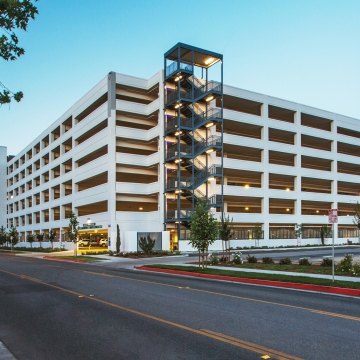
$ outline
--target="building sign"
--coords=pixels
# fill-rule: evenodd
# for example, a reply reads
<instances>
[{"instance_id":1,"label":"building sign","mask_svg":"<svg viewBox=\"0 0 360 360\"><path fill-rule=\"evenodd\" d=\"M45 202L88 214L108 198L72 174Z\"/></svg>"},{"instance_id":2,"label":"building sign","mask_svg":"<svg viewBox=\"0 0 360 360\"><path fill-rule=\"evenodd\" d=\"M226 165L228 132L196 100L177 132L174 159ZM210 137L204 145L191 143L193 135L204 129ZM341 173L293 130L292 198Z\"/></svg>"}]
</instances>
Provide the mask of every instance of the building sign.
<instances>
[{"instance_id":1,"label":"building sign","mask_svg":"<svg viewBox=\"0 0 360 360\"><path fill-rule=\"evenodd\" d=\"M78 228L80 229L79 230L95 229L103 228L102 227L102 225L96 225L96 223L93 223L89 224L83 224L83 226Z\"/></svg>"},{"instance_id":2,"label":"building sign","mask_svg":"<svg viewBox=\"0 0 360 360\"><path fill-rule=\"evenodd\" d=\"M328 212L328 222L331 224L337 223L338 221L338 209L329 209Z\"/></svg>"}]
</instances>

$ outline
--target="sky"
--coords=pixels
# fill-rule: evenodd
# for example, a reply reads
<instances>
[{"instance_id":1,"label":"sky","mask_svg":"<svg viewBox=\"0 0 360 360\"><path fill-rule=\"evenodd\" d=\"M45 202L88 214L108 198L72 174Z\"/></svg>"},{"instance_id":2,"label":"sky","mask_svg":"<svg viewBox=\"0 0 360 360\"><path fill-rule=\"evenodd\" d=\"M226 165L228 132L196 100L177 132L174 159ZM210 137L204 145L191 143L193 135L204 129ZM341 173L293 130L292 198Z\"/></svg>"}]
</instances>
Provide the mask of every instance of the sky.
<instances>
[{"instance_id":1,"label":"sky","mask_svg":"<svg viewBox=\"0 0 360 360\"><path fill-rule=\"evenodd\" d=\"M163 53L180 41L224 55L224 83L237 87L308 105L360 119L360 0L184 0L180 1L160 0L39 0L36 4L40 14L31 22L27 32L18 32L21 44L25 49L25 55L13 62L0 61L0 81L13 91L23 90L24 98L21 102L0 106L0 146L7 146L9 154L17 154L50 125L109 72L114 71L140 77L149 78L163 67Z\"/></svg>"}]
</instances>

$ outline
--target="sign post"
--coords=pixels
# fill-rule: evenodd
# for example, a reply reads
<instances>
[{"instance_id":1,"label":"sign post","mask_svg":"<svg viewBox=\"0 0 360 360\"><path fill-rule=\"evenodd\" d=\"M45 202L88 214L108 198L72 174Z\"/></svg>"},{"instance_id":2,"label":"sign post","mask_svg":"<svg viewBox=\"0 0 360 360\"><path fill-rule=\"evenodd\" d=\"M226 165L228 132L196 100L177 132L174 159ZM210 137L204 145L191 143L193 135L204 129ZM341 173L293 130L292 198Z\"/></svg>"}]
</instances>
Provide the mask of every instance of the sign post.
<instances>
[{"instance_id":1,"label":"sign post","mask_svg":"<svg viewBox=\"0 0 360 360\"><path fill-rule=\"evenodd\" d=\"M332 223L332 281L334 282L335 263L334 252L334 245L335 233L334 224L338 222L338 210L336 209L329 209L328 212L328 221L331 225Z\"/></svg>"}]
</instances>

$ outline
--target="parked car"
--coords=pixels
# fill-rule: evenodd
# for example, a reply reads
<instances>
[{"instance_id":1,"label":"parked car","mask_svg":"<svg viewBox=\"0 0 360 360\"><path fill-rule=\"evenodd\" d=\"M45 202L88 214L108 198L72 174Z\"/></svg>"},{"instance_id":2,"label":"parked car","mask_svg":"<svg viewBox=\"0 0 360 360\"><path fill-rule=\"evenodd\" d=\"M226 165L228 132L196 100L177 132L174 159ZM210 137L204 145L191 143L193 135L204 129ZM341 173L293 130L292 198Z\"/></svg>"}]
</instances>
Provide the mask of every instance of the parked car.
<instances>
[{"instance_id":1,"label":"parked car","mask_svg":"<svg viewBox=\"0 0 360 360\"><path fill-rule=\"evenodd\" d=\"M79 247L96 246L98 245L98 241L95 239L81 239L80 241L79 239L78 245Z\"/></svg>"},{"instance_id":2,"label":"parked car","mask_svg":"<svg viewBox=\"0 0 360 360\"><path fill-rule=\"evenodd\" d=\"M104 247L106 247L108 244L108 242L106 238L103 238L99 239L98 245Z\"/></svg>"}]
</instances>

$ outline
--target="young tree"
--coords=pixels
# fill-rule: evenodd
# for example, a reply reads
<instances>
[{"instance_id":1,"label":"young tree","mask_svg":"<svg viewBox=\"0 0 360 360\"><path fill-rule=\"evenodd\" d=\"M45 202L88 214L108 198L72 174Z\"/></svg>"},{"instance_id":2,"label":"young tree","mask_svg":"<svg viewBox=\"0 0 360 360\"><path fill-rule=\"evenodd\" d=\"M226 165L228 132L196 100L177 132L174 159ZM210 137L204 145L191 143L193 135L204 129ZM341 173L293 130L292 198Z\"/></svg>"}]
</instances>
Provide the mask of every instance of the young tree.
<instances>
[{"instance_id":1,"label":"young tree","mask_svg":"<svg viewBox=\"0 0 360 360\"><path fill-rule=\"evenodd\" d=\"M320 230L320 234L321 240L322 245L325 245L325 238L329 236L331 233L331 227L330 227L327 225L322 225Z\"/></svg>"},{"instance_id":2,"label":"young tree","mask_svg":"<svg viewBox=\"0 0 360 360\"><path fill-rule=\"evenodd\" d=\"M119 253L120 251L121 242L120 235L120 229L118 224L117 223L117 228L116 243L116 253Z\"/></svg>"},{"instance_id":3,"label":"young tree","mask_svg":"<svg viewBox=\"0 0 360 360\"><path fill-rule=\"evenodd\" d=\"M360 241L360 205L357 201L357 204L355 206L354 216L353 221L354 225L358 228L359 232L359 243Z\"/></svg>"},{"instance_id":4,"label":"young tree","mask_svg":"<svg viewBox=\"0 0 360 360\"><path fill-rule=\"evenodd\" d=\"M56 231L51 229L48 235L48 240L50 241L52 249L53 249L53 244L56 238Z\"/></svg>"},{"instance_id":5,"label":"young tree","mask_svg":"<svg viewBox=\"0 0 360 360\"><path fill-rule=\"evenodd\" d=\"M1 226L0 229L0 246L3 246L7 241L7 235L6 228L3 226Z\"/></svg>"},{"instance_id":6,"label":"young tree","mask_svg":"<svg viewBox=\"0 0 360 360\"><path fill-rule=\"evenodd\" d=\"M37 240L39 243L40 249L42 246L42 242L44 239L44 234L42 233L40 233L36 235Z\"/></svg>"},{"instance_id":7,"label":"young tree","mask_svg":"<svg viewBox=\"0 0 360 360\"><path fill-rule=\"evenodd\" d=\"M197 249L199 253L199 267L205 268L208 254L208 247L215 241L218 234L218 225L216 220L208 210L207 202L202 200L197 203L194 213L191 215L190 226L191 234L190 239L190 243L193 247Z\"/></svg>"},{"instance_id":8,"label":"young tree","mask_svg":"<svg viewBox=\"0 0 360 360\"><path fill-rule=\"evenodd\" d=\"M223 257L227 260L225 261L230 261L230 240L233 238L234 234L231 225L233 221L232 218L230 221L229 214L227 217L223 215L219 224L219 237L222 239ZM224 252L225 249L225 254Z\"/></svg>"},{"instance_id":9,"label":"young tree","mask_svg":"<svg viewBox=\"0 0 360 360\"><path fill-rule=\"evenodd\" d=\"M38 12L36 7L31 0L0 0L0 57L7 61L14 61L25 53L25 50L19 46L19 39L15 32L17 28L26 32L30 19L34 19ZM9 103L13 100L18 102L22 99L23 95L22 91L14 92L10 91L0 80L0 87L2 88L0 91L0 105Z\"/></svg>"},{"instance_id":10,"label":"young tree","mask_svg":"<svg viewBox=\"0 0 360 360\"><path fill-rule=\"evenodd\" d=\"M11 244L11 246L15 246L18 242L19 238L18 236L18 232L16 228L17 227L11 226L8 232L8 239L10 240Z\"/></svg>"},{"instance_id":11,"label":"young tree","mask_svg":"<svg viewBox=\"0 0 360 360\"><path fill-rule=\"evenodd\" d=\"M77 247L78 237L79 223L75 214L72 212L70 217L68 229L67 227L67 235L69 240L73 242L75 246L74 249L74 255L77 256Z\"/></svg>"},{"instance_id":12,"label":"young tree","mask_svg":"<svg viewBox=\"0 0 360 360\"><path fill-rule=\"evenodd\" d=\"M33 235L32 234L28 234L26 239L28 243L29 242L31 247L32 248L34 240L35 240Z\"/></svg>"},{"instance_id":13,"label":"young tree","mask_svg":"<svg viewBox=\"0 0 360 360\"><path fill-rule=\"evenodd\" d=\"M262 237L263 237L263 232L261 224L255 224L255 225L252 231L254 239L255 239L255 245L259 246L259 242Z\"/></svg>"}]
</instances>

